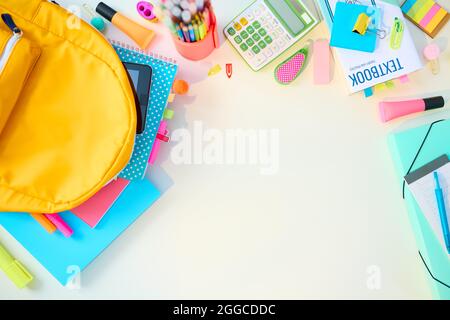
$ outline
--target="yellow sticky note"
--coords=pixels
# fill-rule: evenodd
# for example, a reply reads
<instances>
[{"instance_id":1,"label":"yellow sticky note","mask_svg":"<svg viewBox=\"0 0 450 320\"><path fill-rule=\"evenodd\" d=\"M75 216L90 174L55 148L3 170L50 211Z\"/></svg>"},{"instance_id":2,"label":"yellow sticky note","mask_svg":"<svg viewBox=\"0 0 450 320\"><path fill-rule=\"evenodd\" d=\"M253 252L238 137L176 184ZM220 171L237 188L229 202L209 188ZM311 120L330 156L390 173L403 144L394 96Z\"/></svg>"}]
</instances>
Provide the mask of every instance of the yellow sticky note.
<instances>
[{"instance_id":1,"label":"yellow sticky note","mask_svg":"<svg viewBox=\"0 0 450 320\"><path fill-rule=\"evenodd\" d=\"M170 93L172 94L169 94L168 101L168 103L172 103L173 102L175 98L175 94L174 93Z\"/></svg>"},{"instance_id":2,"label":"yellow sticky note","mask_svg":"<svg viewBox=\"0 0 450 320\"><path fill-rule=\"evenodd\" d=\"M213 76L221 72L222 69L220 65L218 64L214 66L209 70L208 75L209 76Z\"/></svg>"}]
</instances>

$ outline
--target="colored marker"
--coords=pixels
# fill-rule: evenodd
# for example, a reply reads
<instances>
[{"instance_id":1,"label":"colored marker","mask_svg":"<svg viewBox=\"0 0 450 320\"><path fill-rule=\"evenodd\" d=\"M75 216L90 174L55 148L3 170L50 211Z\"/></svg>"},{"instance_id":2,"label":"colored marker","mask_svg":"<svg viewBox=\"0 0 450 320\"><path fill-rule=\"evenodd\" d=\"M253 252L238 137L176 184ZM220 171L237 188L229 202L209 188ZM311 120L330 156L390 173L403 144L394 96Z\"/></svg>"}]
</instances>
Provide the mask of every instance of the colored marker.
<instances>
[{"instance_id":1,"label":"colored marker","mask_svg":"<svg viewBox=\"0 0 450 320\"><path fill-rule=\"evenodd\" d=\"M203 40L205 37L206 33L205 26L203 21L200 21L199 24L199 30L200 40Z\"/></svg>"},{"instance_id":2,"label":"colored marker","mask_svg":"<svg viewBox=\"0 0 450 320\"><path fill-rule=\"evenodd\" d=\"M73 231L64 221L58 214L45 214L45 215L57 228L65 237L71 237L73 233Z\"/></svg>"},{"instance_id":3,"label":"colored marker","mask_svg":"<svg viewBox=\"0 0 450 320\"><path fill-rule=\"evenodd\" d=\"M182 29L186 42L190 43L191 42L190 39L189 31L187 27L180 24L180 26L182 26Z\"/></svg>"},{"instance_id":4,"label":"colored marker","mask_svg":"<svg viewBox=\"0 0 450 320\"><path fill-rule=\"evenodd\" d=\"M30 214L46 231L51 234L55 232L57 229L56 227L45 215L41 214L34 213L30 213Z\"/></svg>"},{"instance_id":5,"label":"colored marker","mask_svg":"<svg viewBox=\"0 0 450 320\"><path fill-rule=\"evenodd\" d=\"M443 235L447 249L447 251L450 255L450 234L448 222L447 218L447 214L445 206L445 202L443 192L440 186L439 177L437 172L434 172L434 178L436 187L435 188L435 193L439 212L441 224L443 232Z\"/></svg>"},{"instance_id":6,"label":"colored marker","mask_svg":"<svg viewBox=\"0 0 450 320\"><path fill-rule=\"evenodd\" d=\"M19 288L23 288L29 284L33 279L33 277L21 263L13 258L5 248L0 244L0 267L9 279Z\"/></svg>"},{"instance_id":7,"label":"colored marker","mask_svg":"<svg viewBox=\"0 0 450 320\"><path fill-rule=\"evenodd\" d=\"M406 101L388 102L380 102L379 105L380 116L382 122L386 122L397 118L403 116L408 115L414 113L426 111L441 108L445 106L445 100L441 95L436 97Z\"/></svg>"}]
</instances>

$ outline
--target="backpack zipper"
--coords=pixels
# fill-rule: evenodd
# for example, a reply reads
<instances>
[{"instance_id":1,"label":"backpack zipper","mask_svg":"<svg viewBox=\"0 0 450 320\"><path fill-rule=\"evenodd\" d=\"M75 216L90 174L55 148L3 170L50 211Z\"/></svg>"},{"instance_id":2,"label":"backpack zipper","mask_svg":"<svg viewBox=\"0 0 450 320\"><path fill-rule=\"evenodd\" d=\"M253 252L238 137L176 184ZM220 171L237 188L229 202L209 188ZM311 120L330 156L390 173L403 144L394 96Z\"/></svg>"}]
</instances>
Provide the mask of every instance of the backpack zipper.
<instances>
[{"instance_id":1,"label":"backpack zipper","mask_svg":"<svg viewBox=\"0 0 450 320\"><path fill-rule=\"evenodd\" d=\"M22 32L17 26L14 22L10 14L2 14L1 16L6 25L8 26L13 33L13 34L9 39L7 42L3 51L0 55L0 74L2 73L4 68L12 53L16 45L21 38L22 36Z\"/></svg>"}]
</instances>

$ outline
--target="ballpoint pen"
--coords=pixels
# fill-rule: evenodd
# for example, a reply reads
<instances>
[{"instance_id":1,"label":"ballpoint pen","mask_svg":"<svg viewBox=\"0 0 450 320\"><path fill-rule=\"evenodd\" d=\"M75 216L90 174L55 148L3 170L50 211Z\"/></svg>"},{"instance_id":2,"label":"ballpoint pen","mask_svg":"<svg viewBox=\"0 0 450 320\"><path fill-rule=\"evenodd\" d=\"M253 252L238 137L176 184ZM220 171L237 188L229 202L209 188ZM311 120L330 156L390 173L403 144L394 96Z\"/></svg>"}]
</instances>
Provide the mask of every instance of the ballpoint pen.
<instances>
[{"instance_id":1,"label":"ballpoint pen","mask_svg":"<svg viewBox=\"0 0 450 320\"><path fill-rule=\"evenodd\" d=\"M441 224L442 227L444 240L447 248L447 252L450 253L450 235L447 216L445 205L445 202L443 192L441 188L439 180L439 176L437 172L434 172L434 179L436 184L435 191L440 218Z\"/></svg>"}]
</instances>

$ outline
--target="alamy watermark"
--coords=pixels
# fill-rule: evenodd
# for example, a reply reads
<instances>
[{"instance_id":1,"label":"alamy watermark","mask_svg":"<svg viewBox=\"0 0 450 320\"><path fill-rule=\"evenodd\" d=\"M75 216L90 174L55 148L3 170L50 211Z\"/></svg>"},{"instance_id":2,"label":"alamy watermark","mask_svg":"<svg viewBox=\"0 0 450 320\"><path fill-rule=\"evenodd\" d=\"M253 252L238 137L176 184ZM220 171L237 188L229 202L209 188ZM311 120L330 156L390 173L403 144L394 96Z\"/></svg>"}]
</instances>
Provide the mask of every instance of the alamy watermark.
<instances>
[{"instance_id":1,"label":"alamy watermark","mask_svg":"<svg viewBox=\"0 0 450 320\"><path fill-rule=\"evenodd\" d=\"M192 131L185 129L178 129L173 131L171 135L171 141L178 143L171 149L171 159L174 164L181 165L247 165L259 167L260 174L265 175L272 175L277 174L279 170L280 148L279 144L280 134L278 129L227 129L223 130L213 129L206 129L201 121L194 121Z\"/></svg>"}]
</instances>

